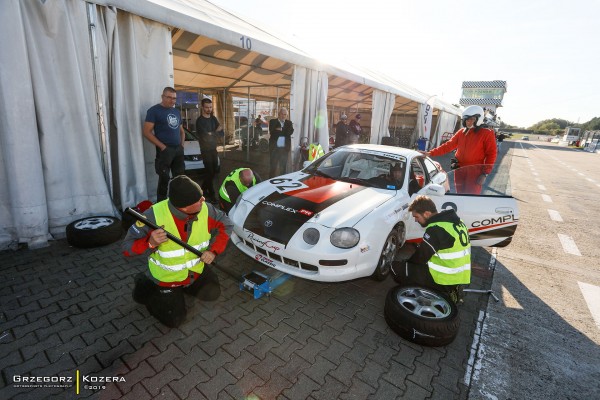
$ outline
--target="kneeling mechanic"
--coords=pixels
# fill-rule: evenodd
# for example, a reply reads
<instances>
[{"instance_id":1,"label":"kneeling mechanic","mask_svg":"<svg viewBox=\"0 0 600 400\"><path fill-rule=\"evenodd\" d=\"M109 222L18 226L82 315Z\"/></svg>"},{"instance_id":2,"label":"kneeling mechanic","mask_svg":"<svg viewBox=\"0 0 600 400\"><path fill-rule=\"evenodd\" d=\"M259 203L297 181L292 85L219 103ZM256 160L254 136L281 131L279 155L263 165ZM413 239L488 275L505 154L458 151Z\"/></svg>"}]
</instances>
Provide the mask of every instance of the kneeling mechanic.
<instances>
[{"instance_id":1,"label":"kneeling mechanic","mask_svg":"<svg viewBox=\"0 0 600 400\"><path fill-rule=\"evenodd\" d=\"M428 196L420 195L415 198L408 208L414 218L421 226L426 228L422 242L414 249L414 253L405 262L393 261L391 270L396 281L402 284L415 284L446 292L455 303L460 302L462 295L462 285L470 284L471 268L471 248L468 231L466 226L453 209L449 209L438 213L435 203Z\"/></svg>"},{"instance_id":2,"label":"kneeling mechanic","mask_svg":"<svg viewBox=\"0 0 600 400\"><path fill-rule=\"evenodd\" d=\"M186 312L184 292L201 300L210 301L216 300L220 294L220 285L218 276L208 264L212 263L216 256L224 251L232 231L232 224L227 215L205 201L201 187L185 175L180 175L169 181L168 199L159 202L143 213L147 220L165 228L153 230L140 222L136 222L128 231L122 246L124 256L148 255L148 270L136 275L133 296L135 301L145 305L150 313L166 326L177 327L185 320ZM204 253L200 258L167 238L166 231Z\"/></svg>"}]
</instances>

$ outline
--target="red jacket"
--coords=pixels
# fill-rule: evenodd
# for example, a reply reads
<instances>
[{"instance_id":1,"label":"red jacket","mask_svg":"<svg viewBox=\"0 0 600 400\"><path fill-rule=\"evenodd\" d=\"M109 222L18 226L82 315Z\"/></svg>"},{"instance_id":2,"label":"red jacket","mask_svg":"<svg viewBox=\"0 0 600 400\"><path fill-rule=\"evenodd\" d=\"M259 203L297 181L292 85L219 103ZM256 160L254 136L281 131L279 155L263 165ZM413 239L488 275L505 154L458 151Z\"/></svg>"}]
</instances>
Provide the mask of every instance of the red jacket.
<instances>
[{"instance_id":1,"label":"red jacket","mask_svg":"<svg viewBox=\"0 0 600 400\"><path fill-rule=\"evenodd\" d=\"M465 133L466 128L462 128L447 142L429 151L431 156L439 156L447 153L457 148L456 157L461 167L469 165L485 164L484 173L490 174L497 157L497 148L494 131L486 128L479 128L476 132L472 129Z\"/></svg>"}]
</instances>

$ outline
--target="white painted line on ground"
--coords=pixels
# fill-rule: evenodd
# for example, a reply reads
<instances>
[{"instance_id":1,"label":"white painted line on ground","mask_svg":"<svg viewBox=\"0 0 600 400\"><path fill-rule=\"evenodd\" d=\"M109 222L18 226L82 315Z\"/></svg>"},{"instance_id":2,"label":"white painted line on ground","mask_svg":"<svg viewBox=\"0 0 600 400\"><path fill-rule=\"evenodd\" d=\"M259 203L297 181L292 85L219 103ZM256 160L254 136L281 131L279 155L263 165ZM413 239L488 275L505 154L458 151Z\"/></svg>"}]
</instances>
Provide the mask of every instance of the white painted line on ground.
<instances>
[{"instance_id":1,"label":"white painted line on ground","mask_svg":"<svg viewBox=\"0 0 600 400\"><path fill-rule=\"evenodd\" d=\"M550 196L545 194L542 194L542 199L546 202L552 203L552 200Z\"/></svg>"},{"instance_id":2,"label":"white painted line on ground","mask_svg":"<svg viewBox=\"0 0 600 400\"><path fill-rule=\"evenodd\" d=\"M537 185L539 189L545 191L546 189L544 185L539 184Z\"/></svg>"},{"instance_id":3,"label":"white painted line on ground","mask_svg":"<svg viewBox=\"0 0 600 400\"><path fill-rule=\"evenodd\" d=\"M600 287L578 281L578 284L586 302L594 320L598 328L600 329Z\"/></svg>"},{"instance_id":4,"label":"white painted line on ground","mask_svg":"<svg viewBox=\"0 0 600 400\"><path fill-rule=\"evenodd\" d=\"M549 209L547 210L550 216L550 217L553 221L562 222L564 221L558 211Z\"/></svg>"},{"instance_id":5,"label":"white painted line on ground","mask_svg":"<svg viewBox=\"0 0 600 400\"><path fill-rule=\"evenodd\" d=\"M590 178L586 178L587 181L591 182L595 182L595 180Z\"/></svg>"},{"instance_id":6,"label":"white painted line on ground","mask_svg":"<svg viewBox=\"0 0 600 400\"><path fill-rule=\"evenodd\" d=\"M558 236L561 243L563 247L563 249L566 253L581 256L581 254L576 245L573 239L569 236L562 234L559 233Z\"/></svg>"},{"instance_id":7,"label":"white painted line on ground","mask_svg":"<svg viewBox=\"0 0 600 400\"><path fill-rule=\"evenodd\" d=\"M584 176L584 173L578 172L578 175L583 176Z\"/></svg>"},{"instance_id":8,"label":"white painted line on ground","mask_svg":"<svg viewBox=\"0 0 600 400\"><path fill-rule=\"evenodd\" d=\"M596 185L600 187L600 184L598 184Z\"/></svg>"},{"instance_id":9,"label":"white painted line on ground","mask_svg":"<svg viewBox=\"0 0 600 400\"><path fill-rule=\"evenodd\" d=\"M538 176L539 174L537 172L533 172L533 169L532 171L532 175Z\"/></svg>"},{"instance_id":10,"label":"white painted line on ground","mask_svg":"<svg viewBox=\"0 0 600 400\"><path fill-rule=\"evenodd\" d=\"M471 382L471 377L475 366L479 343L482 329L482 323L485 315L483 310L480 310L478 318L474 335L467 366L465 373L464 380L465 385L469 386Z\"/></svg>"}]
</instances>

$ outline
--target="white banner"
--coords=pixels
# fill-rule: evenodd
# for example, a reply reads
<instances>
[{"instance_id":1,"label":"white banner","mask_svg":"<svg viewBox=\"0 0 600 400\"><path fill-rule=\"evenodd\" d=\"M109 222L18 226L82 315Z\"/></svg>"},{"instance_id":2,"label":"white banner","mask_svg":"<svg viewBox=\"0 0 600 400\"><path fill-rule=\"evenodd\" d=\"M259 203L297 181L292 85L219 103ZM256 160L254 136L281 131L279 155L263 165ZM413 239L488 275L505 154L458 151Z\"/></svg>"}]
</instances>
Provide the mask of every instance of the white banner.
<instances>
[{"instance_id":1,"label":"white banner","mask_svg":"<svg viewBox=\"0 0 600 400\"><path fill-rule=\"evenodd\" d=\"M433 108L434 100L435 96L431 96L425 104L421 104L422 111L421 114L423 131L421 136L429 140L431 137L431 126L432 122Z\"/></svg>"}]
</instances>

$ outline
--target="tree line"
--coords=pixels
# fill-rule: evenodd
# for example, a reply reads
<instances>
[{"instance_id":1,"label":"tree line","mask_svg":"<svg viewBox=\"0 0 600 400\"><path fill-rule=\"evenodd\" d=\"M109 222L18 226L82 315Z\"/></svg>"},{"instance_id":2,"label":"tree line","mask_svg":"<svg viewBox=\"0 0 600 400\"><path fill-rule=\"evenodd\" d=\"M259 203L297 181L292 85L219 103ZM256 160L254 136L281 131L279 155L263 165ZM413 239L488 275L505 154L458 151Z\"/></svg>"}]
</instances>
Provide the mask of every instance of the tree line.
<instances>
[{"instance_id":1,"label":"tree line","mask_svg":"<svg viewBox=\"0 0 600 400\"><path fill-rule=\"evenodd\" d=\"M547 134L554 135L563 133L565 128L569 126L572 127L577 127L581 128L582 132L590 130L600 130L600 117L593 117L590 121L580 124L563 119L555 118L541 121L527 128L528 129L540 134ZM521 127L514 126L501 122L499 129L506 128L519 128Z\"/></svg>"}]
</instances>

